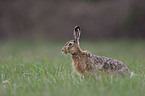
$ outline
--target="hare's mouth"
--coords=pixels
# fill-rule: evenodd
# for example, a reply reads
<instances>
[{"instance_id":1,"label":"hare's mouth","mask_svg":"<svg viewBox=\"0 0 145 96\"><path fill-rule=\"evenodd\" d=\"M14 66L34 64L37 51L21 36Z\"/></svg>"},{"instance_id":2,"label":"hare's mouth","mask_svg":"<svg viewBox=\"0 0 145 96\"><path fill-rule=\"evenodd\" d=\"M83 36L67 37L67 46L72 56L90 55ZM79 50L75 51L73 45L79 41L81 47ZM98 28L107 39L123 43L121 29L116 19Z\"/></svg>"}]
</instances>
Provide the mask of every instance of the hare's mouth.
<instances>
[{"instance_id":1,"label":"hare's mouth","mask_svg":"<svg viewBox=\"0 0 145 96\"><path fill-rule=\"evenodd\" d=\"M65 55L67 55L63 52L62 50L62 54Z\"/></svg>"},{"instance_id":2,"label":"hare's mouth","mask_svg":"<svg viewBox=\"0 0 145 96\"><path fill-rule=\"evenodd\" d=\"M67 52L65 51L67 50L62 50L62 54L65 55L69 52Z\"/></svg>"},{"instance_id":3,"label":"hare's mouth","mask_svg":"<svg viewBox=\"0 0 145 96\"><path fill-rule=\"evenodd\" d=\"M66 50L62 50L62 54L65 55L70 55L70 53Z\"/></svg>"}]
</instances>

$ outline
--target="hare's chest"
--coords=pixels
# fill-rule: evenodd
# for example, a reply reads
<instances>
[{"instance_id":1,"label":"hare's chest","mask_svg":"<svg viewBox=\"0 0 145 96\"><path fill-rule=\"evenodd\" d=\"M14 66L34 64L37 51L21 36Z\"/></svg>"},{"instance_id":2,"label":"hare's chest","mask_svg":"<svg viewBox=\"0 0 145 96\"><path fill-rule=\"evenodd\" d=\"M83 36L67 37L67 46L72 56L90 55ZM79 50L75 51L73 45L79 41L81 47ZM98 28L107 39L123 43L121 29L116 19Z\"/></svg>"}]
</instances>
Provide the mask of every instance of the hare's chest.
<instances>
[{"instance_id":1,"label":"hare's chest","mask_svg":"<svg viewBox=\"0 0 145 96\"><path fill-rule=\"evenodd\" d=\"M76 57L72 57L73 68L74 68L76 72L82 75L84 75L90 72L91 70L91 65L90 67L91 63L90 65L90 60L87 58L83 56L74 56Z\"/></svg>"}]
</instances>

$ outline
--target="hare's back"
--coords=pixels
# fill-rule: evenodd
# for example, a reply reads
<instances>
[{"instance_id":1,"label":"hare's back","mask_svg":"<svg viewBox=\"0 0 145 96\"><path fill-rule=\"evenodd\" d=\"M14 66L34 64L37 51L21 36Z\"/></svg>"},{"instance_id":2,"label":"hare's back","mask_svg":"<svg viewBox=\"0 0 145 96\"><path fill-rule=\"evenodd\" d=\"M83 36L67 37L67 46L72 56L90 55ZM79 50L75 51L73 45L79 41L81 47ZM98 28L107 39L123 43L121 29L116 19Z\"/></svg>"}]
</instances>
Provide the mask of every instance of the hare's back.
<instances>
[{"instance_id":1,"label":"hare's back","mask_svg":"<svg viewBox=\"0 0 145 96\"><path fill-rule=\"evenodd\" d=\"M124 73L130 73L130 72L126 65L120 61L119 61L115 59L105 57L101 56L96 56L94 55L91 57L95 65L96 66L101 70L102 70L106 72L111 72L109 71L114 72L124 72L122 73L126 72Z\"/></svg>"}]
</instances>

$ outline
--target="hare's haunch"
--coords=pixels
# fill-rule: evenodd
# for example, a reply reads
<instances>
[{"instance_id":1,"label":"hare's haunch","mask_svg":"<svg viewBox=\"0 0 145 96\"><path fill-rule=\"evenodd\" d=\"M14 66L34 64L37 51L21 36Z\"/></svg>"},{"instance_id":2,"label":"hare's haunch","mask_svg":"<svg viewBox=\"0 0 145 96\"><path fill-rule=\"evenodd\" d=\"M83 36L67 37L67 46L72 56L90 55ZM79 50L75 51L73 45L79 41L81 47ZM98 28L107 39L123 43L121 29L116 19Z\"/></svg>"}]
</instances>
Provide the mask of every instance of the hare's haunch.
<instances>
[{"instance_id":1,"label":"hare's haunch","mask_svg":"<svg viewBox=\"0 0 145 96\"><path fill-rule=\"evenodd\" d=\"M102 72L109 73L113 72L112 73L124 75L125 74L130 74L130 72L127 66L120 61L114 59L101 56L97 56L92 54L91 52L87 51L82 51L79 45L80 33L80 27L78 26L77 25L74 29L74 39L67 42L63 48L62 47L62 51L64 54L68 54L71 55L72 60L73 64L73 66L76 72L81 75L85 76L96 74L96 72Z\"/></svg>"}]
</instances>

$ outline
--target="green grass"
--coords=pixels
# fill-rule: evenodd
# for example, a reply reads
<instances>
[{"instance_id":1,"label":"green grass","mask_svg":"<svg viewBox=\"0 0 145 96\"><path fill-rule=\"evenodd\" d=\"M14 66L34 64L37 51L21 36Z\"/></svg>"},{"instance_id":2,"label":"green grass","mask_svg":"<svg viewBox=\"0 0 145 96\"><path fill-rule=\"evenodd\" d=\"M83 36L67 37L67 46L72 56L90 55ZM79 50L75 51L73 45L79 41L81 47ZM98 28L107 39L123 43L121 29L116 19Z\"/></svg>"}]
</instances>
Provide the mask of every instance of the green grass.
<instances>
[{"instance_id":1,"label":"green grass","mask_svg":"<svg viewBox=\"0 0 145 96\"><path fill-rule=\"evenodd\" d=\"M86 42L81 41L81 46L84 51L86 49L97 55L104 56L117 59L123 62L128 66L131 71L135 72L135 75L131 78L128 76L124 77L120 77L108 75L109 76L103 75L101 79L93 77L87 79L79 76L75 73L72 67L71 62L70 56L65 56L61 54L61 49L65 43L65 42L26 42L10 42L0 43L0 96L144 96L145 90L145 45L144 41L108 41ZM6 79L9 81L5 83Z\"/></svg>"}]
</instances>

